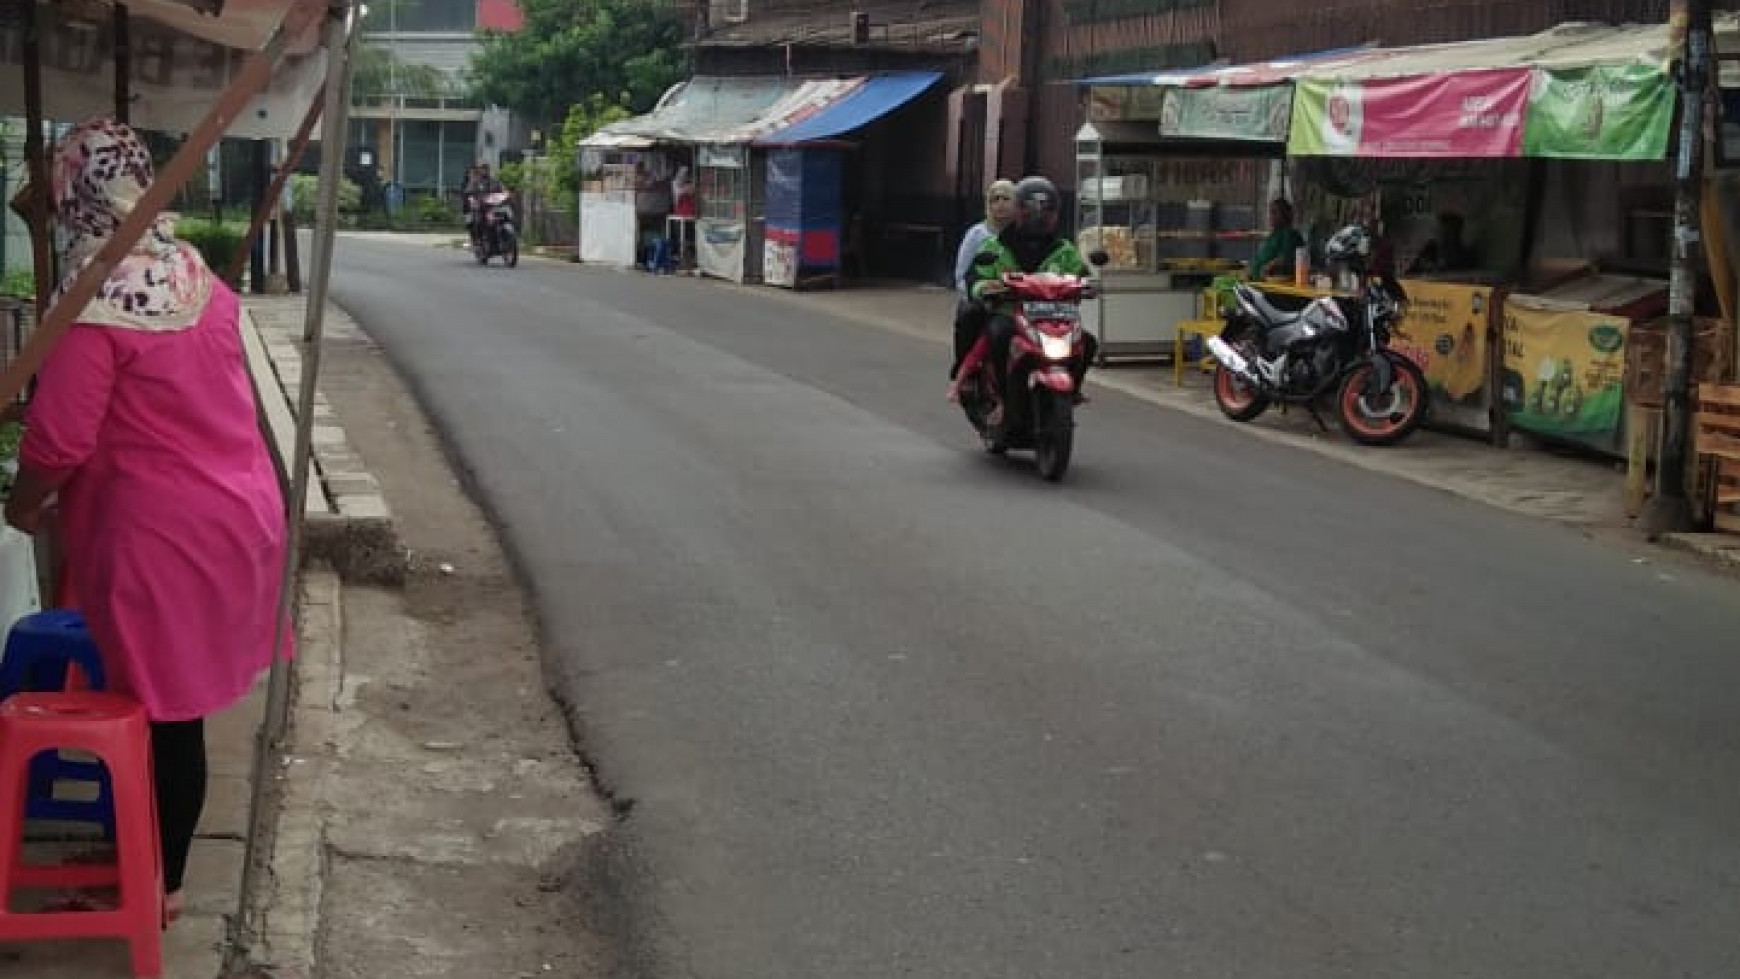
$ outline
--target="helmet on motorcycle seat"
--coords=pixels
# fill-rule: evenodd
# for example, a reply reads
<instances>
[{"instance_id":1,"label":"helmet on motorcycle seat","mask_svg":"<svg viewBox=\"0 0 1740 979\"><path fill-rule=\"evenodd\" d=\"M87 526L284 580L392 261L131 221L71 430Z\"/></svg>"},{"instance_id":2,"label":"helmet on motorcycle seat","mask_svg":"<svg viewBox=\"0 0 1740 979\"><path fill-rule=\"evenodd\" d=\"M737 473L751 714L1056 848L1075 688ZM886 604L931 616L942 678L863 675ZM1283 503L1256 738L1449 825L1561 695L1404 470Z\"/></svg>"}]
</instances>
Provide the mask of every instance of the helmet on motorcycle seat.
<instances>
[{"instance_id":1,"label":"helmet on motorcycle seat","mask_svg":"<svg viewBox=\"0 0 1740 979\"><path fill-rule=\"evenodd\" d=\"M1046 178L1039 176L1030 176L1017 183L1014 197L1016 210L1015 225L1021 235L1032 237L1047 236L1056 232L1060 210L1060 196L1054 184Z\"/></svg>"},{"instance_id":2,"label":"helmet on motorcycle seat","mask_svg":"<svg viewBox=\"0 0 1740 979\"><path fill-rule=\"evenodd\" d=\"M1359 264L1364 262L1370 256L1372 249L1371 236L1363 226L1358 224L1351 224L1338 231L1329 239L1324 248L1324 256L1329 262Z\"/></svg>"}]
</instances>

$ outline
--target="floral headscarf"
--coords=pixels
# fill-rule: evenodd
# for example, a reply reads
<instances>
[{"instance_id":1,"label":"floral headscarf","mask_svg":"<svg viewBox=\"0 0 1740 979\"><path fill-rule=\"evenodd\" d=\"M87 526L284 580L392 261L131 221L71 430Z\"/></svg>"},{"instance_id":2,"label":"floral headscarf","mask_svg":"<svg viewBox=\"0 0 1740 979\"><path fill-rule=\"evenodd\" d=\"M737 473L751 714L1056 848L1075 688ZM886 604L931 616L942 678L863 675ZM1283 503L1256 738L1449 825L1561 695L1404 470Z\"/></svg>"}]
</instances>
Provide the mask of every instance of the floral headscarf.
<instances>
[{"instance_id":1,"label":"floral headscarf","mask_svg":"<svg viewBox=\"0 0 1740 979\"><path fill-rule=\"evenodd\" d=\"M65 271L57 296L64 292L120 227L154 180L151 157L144 143L129 126L101 116L76 126L61 143L53 172L53 197L58 219L68 234ZM213 276L196 249L172 237L176 215L164 213L111 272L93 300L76 319L79 323L155 332L184 330L197 323L211 297Z\"/></svg>"}]
</instances>

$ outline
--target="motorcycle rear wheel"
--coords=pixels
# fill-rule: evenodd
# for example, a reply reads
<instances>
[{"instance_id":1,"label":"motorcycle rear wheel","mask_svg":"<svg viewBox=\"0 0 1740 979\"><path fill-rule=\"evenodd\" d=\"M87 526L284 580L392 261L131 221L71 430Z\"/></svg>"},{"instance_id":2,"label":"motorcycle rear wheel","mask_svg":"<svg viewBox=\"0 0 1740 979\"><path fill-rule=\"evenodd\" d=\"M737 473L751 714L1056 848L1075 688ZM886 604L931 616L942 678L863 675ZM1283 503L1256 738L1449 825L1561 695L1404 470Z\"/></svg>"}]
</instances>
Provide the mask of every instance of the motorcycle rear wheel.
<instances>
[{"instance_id":1,"label":"motorcycle rear wheel","mask_svg":"<svg viewBox=\"0 0 1740 979\"><path fill-rule=\"evenodd\" d=\"M1213 376L1213 391L1217 406L1227 418L1237 422L1248 422L1262 415L1270 406L1269 399L1254 389L1223 365L1217 365Z\"/></svg>"},{"instance_id":2,"label":"motorcycle rear wheel","mask_svg":"<svg viewBox=\"0 0 1740 979\"><path fill-rule=\"evenodd\" d=\"M984 449L988 454L999 456L1006 454L1009 448L1007 441L998 430L994 430L989 424L988 419L996 404L983 394L985 378L982 373L963 385L960 402L963 413L980 438Z\"/></svg>"}]
</instances>

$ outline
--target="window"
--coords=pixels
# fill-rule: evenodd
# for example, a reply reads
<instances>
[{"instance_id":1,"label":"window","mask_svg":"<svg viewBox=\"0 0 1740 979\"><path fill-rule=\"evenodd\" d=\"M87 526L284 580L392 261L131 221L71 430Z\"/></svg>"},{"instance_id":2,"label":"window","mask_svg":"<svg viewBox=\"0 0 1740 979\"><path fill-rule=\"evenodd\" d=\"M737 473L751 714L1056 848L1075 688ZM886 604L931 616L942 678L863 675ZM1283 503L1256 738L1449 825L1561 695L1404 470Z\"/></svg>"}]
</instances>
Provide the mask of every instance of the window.
<instances>
[{"instance_id":1,"label":"window","mask_svg":"<svg viewBox=\"0 0 1740 979\"><path fill-rule=\"evenodd\" d=\"M442 183L448 188L456 187L470 165L477 162L477 124L473 122L459 122L452 121L444 123L442 154Z\"/></svg>"},{"instance_id":2,"label":"window","mask_svg":"<svg viewBox=\"0 0 1740 979\"><path fill-rule=\"evenodd\" d=\"M698 169L697 192L699 216L703 219L725 221L743 221L747 184L745 169L731 168L704 166Z\"/></svg>"},{"instance_id":3,"label":"window","mask_svg":"<svg viewBox=\"0 0 1740 979\"><path fill-rule=\"evenodd\" d=\"M472 32L476 26L475 0L388 0L389 6L386 17L379 19L385 23L373 23L377 18L370 17L372 29L394 32Z\"/></svg>"}]
</instances>

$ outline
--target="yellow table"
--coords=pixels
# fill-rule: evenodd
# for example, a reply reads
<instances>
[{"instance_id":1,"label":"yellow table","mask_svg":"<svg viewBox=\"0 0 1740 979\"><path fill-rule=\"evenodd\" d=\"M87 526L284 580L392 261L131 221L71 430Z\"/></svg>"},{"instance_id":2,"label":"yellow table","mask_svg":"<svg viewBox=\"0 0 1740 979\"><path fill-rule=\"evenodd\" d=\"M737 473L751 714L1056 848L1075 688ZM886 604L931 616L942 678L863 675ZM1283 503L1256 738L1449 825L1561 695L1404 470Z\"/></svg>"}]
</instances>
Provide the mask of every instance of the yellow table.
<instances>
[{"instance_id":1,"label":"yellow table","mask_svg":"<svg viewBox=\"0 0 1740 979\"><path fill-rule=\"evenodd\" d=\"M1290 281L1264 280L1251 283L1262 292L1307 299L1313 299L1327 297L1352 297L1353 293L1335 289L1323 289L1312 286L1299 287Z\"/></svg>"}]
</instances>

